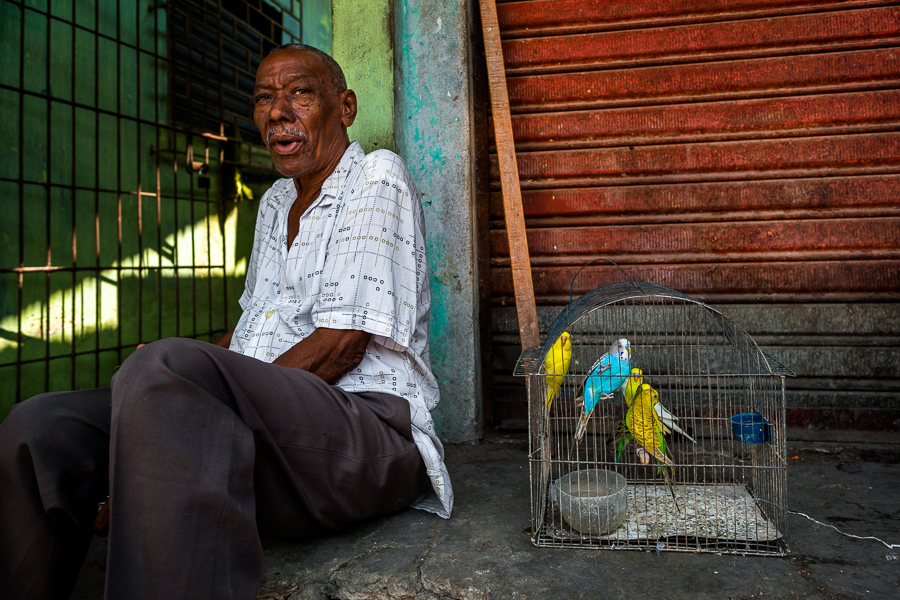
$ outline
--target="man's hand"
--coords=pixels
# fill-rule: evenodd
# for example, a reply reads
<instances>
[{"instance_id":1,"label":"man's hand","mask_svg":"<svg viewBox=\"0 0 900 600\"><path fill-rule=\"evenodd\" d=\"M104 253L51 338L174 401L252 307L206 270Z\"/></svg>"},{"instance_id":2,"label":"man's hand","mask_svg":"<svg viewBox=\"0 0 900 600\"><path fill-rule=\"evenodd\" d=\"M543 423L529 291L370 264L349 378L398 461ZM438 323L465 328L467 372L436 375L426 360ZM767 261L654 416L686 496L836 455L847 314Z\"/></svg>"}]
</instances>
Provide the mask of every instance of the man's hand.
<instances>
[{"instance_id":1,"label":"man's hand","mask_svg":"<svg viewBox=\"0 0 900 600\"><path fill-rule=\"evenodd\" d=\"M356 330L343 330L319 328L306 338L292 347L274 360L273 364L306 370L318 376L329 383L334 383L361 362L373 334Z\"/></svg>"}]
</instances>

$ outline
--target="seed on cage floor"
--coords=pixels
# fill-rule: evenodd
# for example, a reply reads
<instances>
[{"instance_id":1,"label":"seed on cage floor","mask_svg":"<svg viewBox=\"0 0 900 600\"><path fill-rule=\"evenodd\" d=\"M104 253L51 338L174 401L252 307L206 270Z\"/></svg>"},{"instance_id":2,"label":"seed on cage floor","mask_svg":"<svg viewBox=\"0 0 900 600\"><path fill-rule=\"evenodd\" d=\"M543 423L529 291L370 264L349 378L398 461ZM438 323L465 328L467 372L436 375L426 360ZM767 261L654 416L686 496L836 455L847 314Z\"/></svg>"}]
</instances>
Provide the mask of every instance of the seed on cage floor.
<instances>
[{"instance_id":1,"label":"seed on cage floor","mask_svg":"<svg viewBox=\"0 0 900 600\"><path fill-rule=\"evenodd\" d=\"M786 465L784 380L794 373L760 350L753 338L720 311L672 289L648 283L626 283L600 287L565 306L540 347L523 351L514 375L528 377L532 530L532 542L540 547L582 547L773 555L786 554Z\"/></svg>"}]
</instances>

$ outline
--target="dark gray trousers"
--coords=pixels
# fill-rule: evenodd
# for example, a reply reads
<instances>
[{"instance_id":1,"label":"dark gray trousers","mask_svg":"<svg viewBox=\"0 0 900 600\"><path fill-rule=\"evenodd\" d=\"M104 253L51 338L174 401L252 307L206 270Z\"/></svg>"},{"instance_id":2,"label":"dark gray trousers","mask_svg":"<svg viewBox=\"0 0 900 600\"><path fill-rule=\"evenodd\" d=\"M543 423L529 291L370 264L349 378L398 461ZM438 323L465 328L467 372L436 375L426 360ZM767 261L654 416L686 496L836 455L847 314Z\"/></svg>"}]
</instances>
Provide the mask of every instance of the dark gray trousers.
<instances>
[{"instance_id":1,"label":"dark gray trousers","mask_svg":"<svg viewBox=\"0 0 900 600\"><path fill-rule=\"evenodd\" d=\"M260 583L262 556L258 527L281 535L305 537L338 530L365 519L393 513L408 506L431 487L412 435L407 401L381 393L349 394L304 371L271 365L203 342L174 338L148 344L126 359L107 389L43 394L16 406L0 427L0 598L23 599L68 598L88 547L98 502L111 495L106 599L253 599Z\"/></svg>"}]
</instances>

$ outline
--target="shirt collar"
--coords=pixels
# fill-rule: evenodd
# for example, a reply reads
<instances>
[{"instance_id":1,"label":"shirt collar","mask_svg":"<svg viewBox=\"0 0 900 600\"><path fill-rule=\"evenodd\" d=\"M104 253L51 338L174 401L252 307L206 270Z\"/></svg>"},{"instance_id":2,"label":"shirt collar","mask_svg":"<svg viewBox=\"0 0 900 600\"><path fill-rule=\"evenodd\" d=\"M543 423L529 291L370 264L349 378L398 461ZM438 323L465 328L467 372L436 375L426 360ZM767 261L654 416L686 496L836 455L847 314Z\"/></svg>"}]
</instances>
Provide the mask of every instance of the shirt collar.
<instances>
[{"instance_id":1,"label":"shirt collar","mask_svg":"<svg viewBox=\"0 0 900 600\"><path fill-rule=\"evenodd\" d=\"M325 181L322 186L321 192L318 201L323 205L330 204L332 199L336 197L347 178L354 165L359 164L366 155L357 141L353 141L345 151L337 167Z\"/></svg>"}]
</instances>

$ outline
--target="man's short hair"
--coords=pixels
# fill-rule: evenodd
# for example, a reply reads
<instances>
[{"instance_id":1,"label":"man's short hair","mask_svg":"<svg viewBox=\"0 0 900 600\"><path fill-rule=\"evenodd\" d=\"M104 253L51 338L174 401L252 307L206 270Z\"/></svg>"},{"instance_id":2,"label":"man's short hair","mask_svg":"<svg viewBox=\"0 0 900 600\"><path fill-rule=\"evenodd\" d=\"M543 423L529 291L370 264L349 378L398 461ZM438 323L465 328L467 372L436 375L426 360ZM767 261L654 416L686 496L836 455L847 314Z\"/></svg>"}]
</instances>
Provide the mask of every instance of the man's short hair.
<instances>
[{"instance_id":1,"label":"man's short hair","mask_svg":"<svg viewBox=\"0 0 900 600\"><path fill-rule=\"evenodd\" d=\"M288 43L275 48L270 51L267 56L282 50L298 50L310 52L320 57L331 75L331 82L336 93L344 92L347 88L346 80L342 69L338 63L331 56L317 48L312 46L300 43Z\"/></svg>"}]
</instances>

